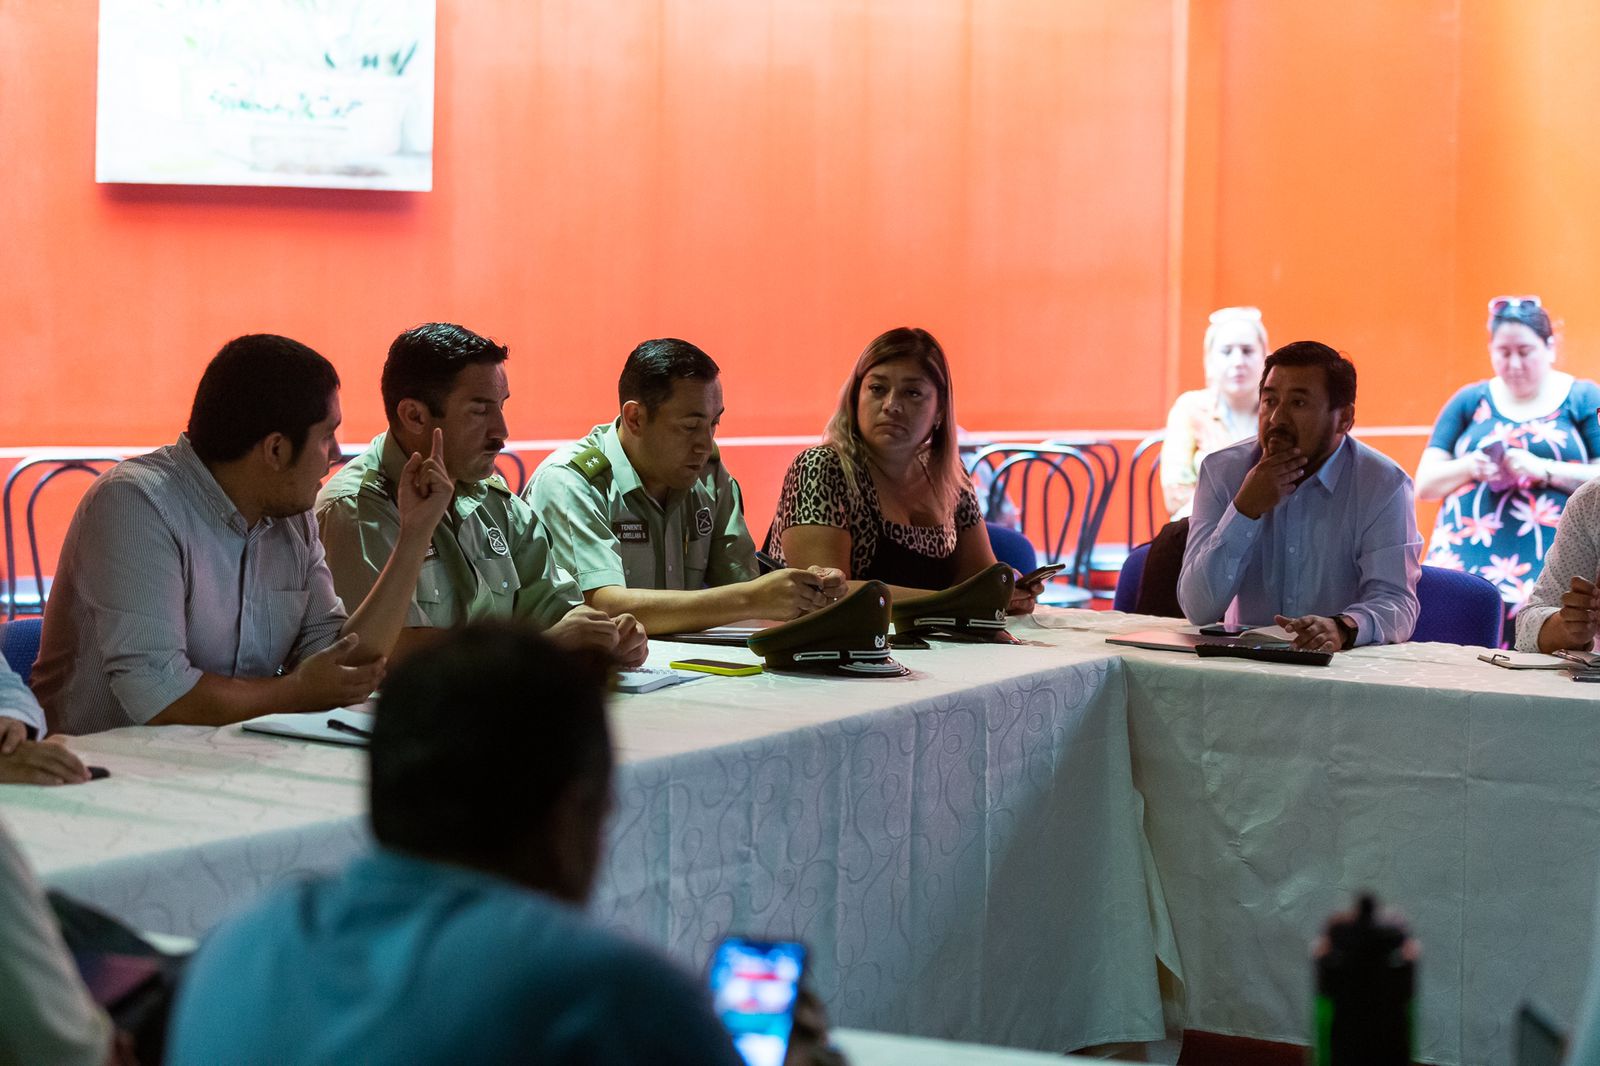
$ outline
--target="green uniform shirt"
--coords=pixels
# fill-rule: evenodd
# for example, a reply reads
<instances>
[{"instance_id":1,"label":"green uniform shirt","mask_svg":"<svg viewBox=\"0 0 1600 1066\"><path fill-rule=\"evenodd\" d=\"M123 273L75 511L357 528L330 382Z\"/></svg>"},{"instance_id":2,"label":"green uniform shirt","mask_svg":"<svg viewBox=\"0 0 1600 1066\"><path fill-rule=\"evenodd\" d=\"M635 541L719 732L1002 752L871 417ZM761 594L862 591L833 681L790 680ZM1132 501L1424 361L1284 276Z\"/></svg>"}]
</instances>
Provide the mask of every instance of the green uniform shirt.
<instances>
[{"instance_id":1,"label":"green uniform shirt","mask_svg":"<svg viewBox=\"0 0 1600 1066\"><path fill-rule=\"evenodd\" d=\"M608 586L673 590L692 590L750 580L758 575L753 542L745 523L740 489L715 455L688 490L672 492L664 507L646 492L621 443L616 422L600 425L582 440L558 449L541 464L524 493L549 535L557 563L574 575L582 592Z\"/></svg>"},{"instance_id":2,"label":"green uniform shirt","mask_svg":"<svg viewBox=\"0 0 1600 1066\"><path fill-rule=\"evenodd\" d=\"M457 486L456 496L435 530L405 624L414 627L448 627L486 618L521 617L547 629L583 600L569 574L556 566L548 539L528 506L496 475L468 487ZM352 610L364 600L390 556L399 534L399 514L393 490L407 459L384 432L329 480L317 497L316 518L337 593Z\"/></svg>"}]
</instances>

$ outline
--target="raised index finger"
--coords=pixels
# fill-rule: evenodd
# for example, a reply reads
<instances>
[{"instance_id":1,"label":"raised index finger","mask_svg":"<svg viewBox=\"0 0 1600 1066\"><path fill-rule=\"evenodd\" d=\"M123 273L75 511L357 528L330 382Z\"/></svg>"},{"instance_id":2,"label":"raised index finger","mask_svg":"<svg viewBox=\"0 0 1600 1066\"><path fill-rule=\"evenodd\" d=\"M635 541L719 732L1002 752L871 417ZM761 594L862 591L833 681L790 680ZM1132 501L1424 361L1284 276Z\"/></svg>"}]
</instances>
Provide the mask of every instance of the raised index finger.
<instances>
[{"instance_id":1,"label":"raised index finger","mask_svg":"<svg viewBox=\"0 0 1600 1066\"><path fill-rule=\"evenodd\" d=\"M442 428L436 427L433 432L431 452L429 458L432 459L442 461L443 443L443 437Z\"/></svg>"}]
</instances>

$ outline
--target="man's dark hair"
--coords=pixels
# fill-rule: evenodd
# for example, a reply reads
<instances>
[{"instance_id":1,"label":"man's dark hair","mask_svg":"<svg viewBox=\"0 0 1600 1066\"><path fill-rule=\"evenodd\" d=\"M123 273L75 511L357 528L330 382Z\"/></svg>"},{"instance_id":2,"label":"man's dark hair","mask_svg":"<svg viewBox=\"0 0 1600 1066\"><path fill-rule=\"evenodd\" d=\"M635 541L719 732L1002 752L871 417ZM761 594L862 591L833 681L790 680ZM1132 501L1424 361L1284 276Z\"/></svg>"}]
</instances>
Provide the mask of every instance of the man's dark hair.
<instances>
[{"instance_id":1,"label":"man's dark hair","mask_svg":"<svg viewBox=\"0 0 1600 1066\"><path fill-rule=\"evenodd\" d=\"M409 398L422 402L434 417L443 417L445 400L453 387L456 376L466 366L476 364L500 364L508 359L508 348L458 325L446 323L428 323L405 330L390 345L381 376L381 390L386 416L391 425L396 422L399 401Z\"/></svg>"},{"instance_id":2,"label":"man's dark hair","mask_svg":"<svg viewBox=\"0 0 1600 1066\"><path fill-rule=\"evenodd\" d=\"M638 402L651 414L671 397L675 381L683 379L714 381L720 374L719 367L707 354L694 345L679 339L663 338L644 341L629 354L618 383L619 407L630 400Z\"/></svg>"},{"instance_id":3,"label":"man's dark hair","mask_svg":"<svg viewBox=\"0 0 1600 1066\"><path fill-rule=\"evenodd\" d=\"M329 360L302 343L272 333L240 336L224 345L205 369L196 392L186 432L197 455L205 462L227 462L241 458L256 444L272 433L282 433L292 443L292 459L298 459L312 426L328 417L330 400L341 381Z\"/></svg>"},{"instance_id":4,"label":"man's dark hair","mask_svg":"<svg viewBox=\"0 0 1600 1066\"><path fill-rule=\"evenodd\" d=\"M1323 368L1330 408L1353 406L1356 400L1357 376L1354 364L1341 353L1326 344L1313 341L1296 341L1278 348L1265 360L1261 383L1264 388L1268 375L1274 367L1299 367L1314 366Z\"/></svg>"},{"instance_id":5,"label":"man's dark hair","mask_svg":"<svg viewBox=\"0 0 1600 1066\"><path fill-rule=\"evenodd\" d=\"M591 784L602 798L609 784L613 758L604 705L605 671L603 661L562 651L528 627L507 621L462 626L402 662L386 679L378 704L370 747L370 820L380 843L416 855L496 868L515 865L517 853L539 834L561 798L575 783Z\"/></svg>"}]
</instances>

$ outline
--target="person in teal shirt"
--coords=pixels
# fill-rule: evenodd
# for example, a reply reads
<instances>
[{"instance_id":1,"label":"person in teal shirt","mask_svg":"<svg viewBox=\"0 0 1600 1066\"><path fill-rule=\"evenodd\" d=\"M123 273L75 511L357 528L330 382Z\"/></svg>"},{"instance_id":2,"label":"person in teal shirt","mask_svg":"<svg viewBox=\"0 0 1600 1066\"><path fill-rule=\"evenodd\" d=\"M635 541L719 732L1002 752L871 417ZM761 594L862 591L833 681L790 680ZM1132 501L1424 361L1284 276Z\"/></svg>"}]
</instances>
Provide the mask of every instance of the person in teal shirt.
<instances>
[{"instance_id":1,"label":"person in teal shirt","mask_svg":"<svg viewBox=\"0 0 1600 1066\"><path fill-rule=\"evenodd\" d=\"M654 952L591 924L581 910L596 877L611 789L613 755L603 702L605 656L564 653L522 624L486 621L451 631L392 671L380 698L370 750L370 819L378 847L340 873L284 886L210 935L190 966L173 1015L168 1062L172 1066L305 1063L512 1063L685 1066L740 1066L739 1058L698 982Z\"/></svg>"}]
</instances>

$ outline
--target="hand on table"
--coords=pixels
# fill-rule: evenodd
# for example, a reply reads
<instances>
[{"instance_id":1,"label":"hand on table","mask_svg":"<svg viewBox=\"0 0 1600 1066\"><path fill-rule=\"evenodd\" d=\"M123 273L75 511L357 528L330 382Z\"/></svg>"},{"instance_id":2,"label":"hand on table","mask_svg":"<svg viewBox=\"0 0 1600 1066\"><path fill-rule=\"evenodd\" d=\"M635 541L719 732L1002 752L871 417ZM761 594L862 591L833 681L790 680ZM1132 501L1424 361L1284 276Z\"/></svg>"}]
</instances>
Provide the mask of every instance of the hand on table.
<instances>
[{"instance_id":1,"label":"hand on table","mask_svg":"<svg viewBox=\"0 0 1600 1066\"><path fill-rule=\"evenodd\" d=\"M1293 635L1294 639L1291 647L1295 650L1319 652L1335 652L1343 650L1343 636L1337 623L1330 617L1309 615L1292 618L1276 615L1274 621Z\"/></svg>"},{"instance_id":2,"label":"hand on table","mask_svg":"<svg viewBox=\"0 0 1600 1066\"><path fill-rule=\"evenodd\" d=\"M1045 582L1044 579L1038 579L1026 585L1019 583L1014 586L1007 609L1008 614L1015 615L1025 615L1033 613L1037 605L1038 596L1042 593Z\"/></svg>"},{"instance_id":3,"label":"hand on table","mask_svg":"<svg viewBox=\"0 0 1600 1066\"><path fill-rule=\"evenodd\" d=\"M848 591L848 580L843 572L837 568L818 566L810 566L807 571L816 577L825 600L830 603L843 597Z\"/></svg>"},{"instance_id":4,"label":"hand on table","mask_svg":"<svg viewBox=\"0 0 1600 1066\"><path fill-rule=\"evenodd\" d=\"M831 603L843 593L841 571L819 567L805 570L790 568L776 570L748 582L748 592L751 601L750 616L785 621L798 617ZM828 575L839 575L837 580ZM832 594L829 589L838 589Z\"/></svg>"},{"instance_id":5,"label":"hand on table","mask_svg":"<svg viewBox=\"0 0 1600 1066\"><path fill-rule=\"evenodd\" d=\"M363 703L377 687L383 678L385 659L379 658L356 665L352 661L359 643L358 635L351 633L302 661L289 676L298 689L298 698L293 702L302 709L314 711L331 709Z\"/></svg>"},{"instance_id":6,"label":"hand on table","mask_svg":"<svg viewBox=\"0 0 1600 1066\"><path fill-rule=\"evenodd\" d=\"M615 662L621 669L634 669L643 665L648 655L649 647L646 631L632 614L621 614L611 620L616 633L616 644L612 654Z\"/></svg>"},{"instance_id":7,"label":"hand on table","mask_svg":"<svg viewBox=\"0 0 1600 1066\"><path fill-rule=\"evenodd\" d=\"M0 750L0 783L50 785L82 783L90 780L90 774L82 762L66 747L62 738L52 736L43 741L20 740L12 744L9 750Z\"/></svg>"}]
</instances>

